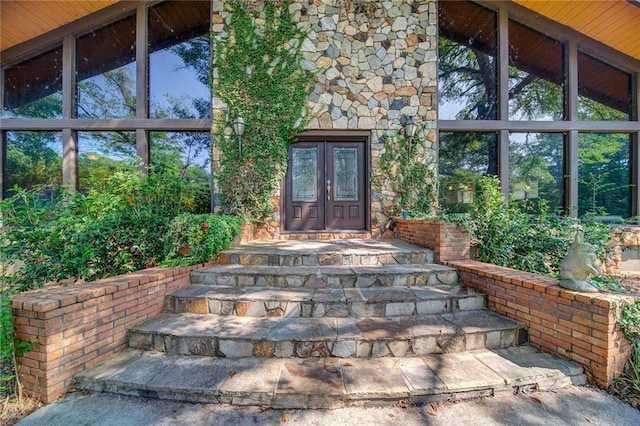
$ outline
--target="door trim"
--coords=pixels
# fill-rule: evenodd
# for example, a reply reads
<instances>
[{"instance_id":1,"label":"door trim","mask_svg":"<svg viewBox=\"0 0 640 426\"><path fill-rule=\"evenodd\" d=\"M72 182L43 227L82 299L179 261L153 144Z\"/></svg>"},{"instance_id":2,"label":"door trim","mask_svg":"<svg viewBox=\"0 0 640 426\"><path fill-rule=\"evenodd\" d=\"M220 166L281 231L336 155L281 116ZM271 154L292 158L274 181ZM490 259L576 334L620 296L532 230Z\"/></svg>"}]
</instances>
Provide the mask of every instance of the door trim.
<instances>
[{"instance_id":1,"label":"door trim","mask_svg":"<svg viewBox=\"0 0 640 426\"><path fill-rule=\"evenodd\" d=\"M297 142L330 141L334 141L355 142L364 143L364 151L365 159L364 163L365 187L364 201L365 211L365 229L356 232L371 232L371 135L371 131L353 130L340 130L332 131L310 130L297 135ZM322 230L296 231L286 230L286 174L281 180L280 185L280 233L285 234L300 234L339 233L343 230L336 231ZM345 232L354 230L344 230Z\"/></svg>"}]
</instances>

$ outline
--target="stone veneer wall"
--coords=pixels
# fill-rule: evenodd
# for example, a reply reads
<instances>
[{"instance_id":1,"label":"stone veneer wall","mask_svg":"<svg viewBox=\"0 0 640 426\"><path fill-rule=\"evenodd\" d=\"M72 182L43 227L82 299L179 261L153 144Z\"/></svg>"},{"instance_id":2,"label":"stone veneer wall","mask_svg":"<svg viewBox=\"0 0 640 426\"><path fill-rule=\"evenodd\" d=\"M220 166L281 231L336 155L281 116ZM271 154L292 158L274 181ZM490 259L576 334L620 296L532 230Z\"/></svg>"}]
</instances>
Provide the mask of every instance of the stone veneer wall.
<instances>
[{"instance_id":1,"label":"stone veneer wall","mask_svg":"<svg viewBox=\"0 0 640 426\"><path fill-rule=\"evenodd\" d=\"M127 332L129 328L147 319L158 315L163 311L166 294L188 285L190 272L206 264L187 267L171 268L152 268L128 274L103 279L81 285L38 290L17 295L12 300L12 309L17 338L23 341L36 343L35 347L18 360L20 380L26 392L46 403L50 403L71 389L73 375L105 361L115 353L125 349Z\"/></svg>"},{"instance_id":2,"label":"stone veneer wall","mask_svg":"<svg viewBox=\"0 0 640 426\"><path fill-rule=\"evenodd\" d=\"M612 258L606 263L605 268L606 272L610 274L618 274L628 272L640 272L640 227L636 226L627 226L614 229L612 241L608 244L612 247ZM626 251L632 251L632 256L626 256L622 254Z\"/></svg>"},{"instance_id":3,"label":"stone veneer wall","mask_svg":"<svg viewBox=\"0 0 640 426\"><path fill-rule=\"evenodd\" d=\"M377 169L379 156L383 147L381 136L401 130L400 120L402 116L410 116L418 123L424 124L424 136L428 142L426 158L435 158L435 133L437 77L437 13L435 0L382 0L374 1L352 0L292 0L289 10L295 20L309 35L303 45L304 67L317 72L316 82L308 101L311 120L307 130L370 130L372 173ZM388 219L383 213L379 196L372 190L371 199L371 233L373 237L380 236ZM213 0L212 30L214 37L224 37L228 15L223 1ZM279 194L274 194L274 214L259 231L262 237L280 238ZM259 7L260 1L246 0L246 3Z\"/></svg>"}]
</instances>

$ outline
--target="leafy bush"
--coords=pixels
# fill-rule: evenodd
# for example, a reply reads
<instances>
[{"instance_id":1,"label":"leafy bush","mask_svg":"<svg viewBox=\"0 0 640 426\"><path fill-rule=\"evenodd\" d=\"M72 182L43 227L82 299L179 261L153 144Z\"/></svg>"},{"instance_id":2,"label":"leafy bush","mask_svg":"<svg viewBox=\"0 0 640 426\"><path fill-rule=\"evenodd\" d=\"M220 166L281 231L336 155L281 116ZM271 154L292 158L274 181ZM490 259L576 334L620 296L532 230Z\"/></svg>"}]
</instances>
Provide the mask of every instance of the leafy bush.
<instances>
[{"instance_id":1,"label":"leafy bush","mask_svg":"<svg viewBox=\"0 0 640 426\"><path fill-rule=\"evenodd\" d=\"M461 225L470 232L472 240L478 251L478 260L530 272L552 275L558 273L560 261L565 257L568 246L573 240L576 231L580 226L584 231L584 241L595 246L600 259L605 260L608 253L606 244L611 239L611 230L608 226L597 221L591 216L578 219L556 214L550 211L543 201L534 206L512 202L503 203L499 180L493 176L479 178L477 186L478 191L471 210L473 213L469 214Z\"/></svg>"},{"instance_id":2,"label":"leafy bush","mask_svg":"<svg viewBox=\"0 0 640 426\"><path fill-rule=\"evenodd\" d=\"M175 218L170 225L163 242L168 251L162 265L169 266L187 265L205 262L214 258L217 252L230 247L240 231L242 219L223 215L209 214L196 215L190 214L183 214Z\"/></svg>"},{"instance_id":3,"label":"leafy bush","mask_svg":"<svg viewBox=\"0 0 640 426\"><path fill-rule=\"evenodd\" d=\"M264 2L264 8L248 8L246 2L236 0L224 3L230 14L229 30L215 41L215 52L213 65L216 71L213 83L215 92L228 107L228 115L232 120L241 115L246 123L241 150L236 139L225 137L225 126L214 126L213 132L224 159L216 176L222 212L251 219L263 219L273 213L271 198L286 170L289 145L296 141L296 134L304 130L308 119L307 98L312 86L313 73L302 67L303 54L302 46L307 34L294 21L289 11L289 1L275 2Z\"/></svg>"},{"instance_id":4,"label":"leafy bush","mask_svg":"<svg viewBox=\"0 0 640 426\"><path fill-rule=\"evenodd\" d=\"M402 134L389 134L384 137L384 149L380 156L380 171L373 176L372 183L383 205L383 211L387 217L399 217L403 210L409 211L412 217L426 217L433 216L437 200L437 186L433 164L426 160L427 141L423 134L423 130L419 130L411 142Z\"/></svg>"},{"instance_id":5,"label":"leafy bush","mask_svg":"<svg viewBox=\"0 0 640 426\"><path fill-rule=\"evenodd\" d=\"M68 279L81 280L91 280L154 266L161 261L165 251L163 238L173 218L187 211L190 200L184 198L184 185L179 177L169 174L143 174L135 172L118 172L99 185L95 185L86 193L72 192L65 188L38 187L28 191L17 188L14 196L0 203L0 209L3 215L2 242L0 249L0 260L5 267L17 269L17 274L3 274L1 283L5 291L17 292L40 287L47 283Z\"/></svg>"},{"instance_id":6,"label":"leafy bush","mask_svg":"<svg viewBox=\"0 0 640 426\"><path fill-rule=\"evenodd\" d=\"M632 342L633 348L622 375L614 381L614 388L622 397L635 400L637 405L640 400L640 302L626 305L622 313L620 324L625 336Z\"/></svg>"},{"instance_id":7,"label":"leafy bush","mask_svg":"<svg viewBox=\"0 0 640 426\"><path fill-rule=\"evenodd\" d=\"M18 397L22 398L20 385L17 379L17 369L15 357L21 356L26 352L32 349L33 345L25 342L18 342L15 338L10 305L10 301L8 293L0 293L0 396L6 395L13 389L17 389L19 394Z\"/></svg>"}]
</instances>

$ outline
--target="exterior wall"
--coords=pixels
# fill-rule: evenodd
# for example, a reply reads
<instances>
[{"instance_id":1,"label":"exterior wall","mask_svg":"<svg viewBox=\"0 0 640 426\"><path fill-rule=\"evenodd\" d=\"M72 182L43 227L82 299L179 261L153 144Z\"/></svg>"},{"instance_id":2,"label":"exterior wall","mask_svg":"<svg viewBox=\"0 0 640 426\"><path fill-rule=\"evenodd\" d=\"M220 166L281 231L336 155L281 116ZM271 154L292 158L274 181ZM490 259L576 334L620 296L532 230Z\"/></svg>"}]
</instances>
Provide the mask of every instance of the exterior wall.
<instances>
[{"instance_id":1,"label":"exterior wall","mask_svg":"<svg viewBox=\"0 0 640 426\"><path fill-rule=\"evenodd\" d=\"M20 380L26 391L46 403L52 402L70 389L73 375L102 362L125 348L127 331L130 327L163 312L165 295L189 284L189 273L202 265L180 268L153 268L130 274L108 278L81 285L41 290L20 294L11 300L17 339L28 342L36 342L36 346L23 357L18 359Z\"/></svg>"},{"instance_id":2,"label":"exterior wall","mask_svg":"<svg viewBox=\"0 0 640 426\"><path fill-rule=\"evenodd\" d=\"M428 141L427 158L435 158L435 133L437 77L437 13L435 0L383 0L372 2L357 0L293 0L289 10L301 28L307 31L308 39L303 43L304 67L317 72L316 82L308 101L311 120L307 130L358 130L371 131L371 169L374 174L378 167L378 159L383 147L381 137L386 134L401 131L400 118L409 115L417 123L425 125L424 136ZM382 206L376 192L371 193L371 233L374 238L380 236L388 220L382 212ZM280 238L280 195L274 194L275 215L258 232L276 239ZM224 32L228 16L221 1L214 0L212 21L214 37Z\"/></svg>"}]
</instances>

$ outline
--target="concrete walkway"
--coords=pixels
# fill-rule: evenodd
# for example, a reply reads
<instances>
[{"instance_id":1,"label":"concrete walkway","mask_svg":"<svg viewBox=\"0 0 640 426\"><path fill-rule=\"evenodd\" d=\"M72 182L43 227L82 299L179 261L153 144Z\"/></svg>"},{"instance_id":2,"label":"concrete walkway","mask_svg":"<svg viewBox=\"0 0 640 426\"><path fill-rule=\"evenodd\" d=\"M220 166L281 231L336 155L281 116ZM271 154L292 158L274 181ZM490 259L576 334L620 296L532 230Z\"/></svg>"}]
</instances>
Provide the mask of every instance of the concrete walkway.
<instances>
[{"instance_id":1,"label":"concrete walkway","mask_svg":"<svg viewBox=\"0 0 640 426\"><path fill-rule=\"evenodd\" d=\"M396 406L368 408L347 408L331 410L285 410L261 409L257 407L236 407L213 404L196 404L99 393L74 393L41 409L19 422L19 426L65 426L88 425L96 426L195 425L329 425L333 426L392 425L476 426L493 425L585 425L619 426L640 425L640 412L602 391L586 387L569 387L551 392L542 392L468 400L457 403L444 402L416 407L403 408Z\"/></svg>"}]
</instances>

